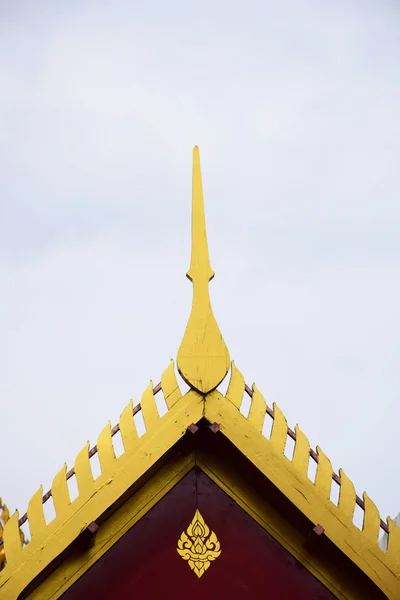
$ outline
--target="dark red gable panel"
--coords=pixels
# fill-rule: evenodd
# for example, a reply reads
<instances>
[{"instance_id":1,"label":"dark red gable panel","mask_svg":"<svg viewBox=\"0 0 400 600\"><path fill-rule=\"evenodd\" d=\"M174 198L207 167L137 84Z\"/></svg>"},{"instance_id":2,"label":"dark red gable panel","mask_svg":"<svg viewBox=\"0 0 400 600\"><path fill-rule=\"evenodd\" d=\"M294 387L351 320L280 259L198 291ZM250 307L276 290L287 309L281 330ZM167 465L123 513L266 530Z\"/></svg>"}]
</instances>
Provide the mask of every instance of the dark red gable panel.
<instances>
[{"instance_id":1,"label":"dark red gable panel","mask_svg":"<svg viewBox=\"0 0 400 600\"><path fill-rule=\"evenodd\" d=\"M200 600L217 598L235 600L254 598L267 598L271 600L331 600L335 597L206 475L199 471L192 471L179 483L135 525L105 554L62 596L62 600L86 600L90 598L100 598L104 600L131 600L135 598L166 598ZM208 527L215 532L221 545L221 554L199 579L177 552L177 543L182 531L186 530L198 507Z\"/></svg>"}]
</instances>

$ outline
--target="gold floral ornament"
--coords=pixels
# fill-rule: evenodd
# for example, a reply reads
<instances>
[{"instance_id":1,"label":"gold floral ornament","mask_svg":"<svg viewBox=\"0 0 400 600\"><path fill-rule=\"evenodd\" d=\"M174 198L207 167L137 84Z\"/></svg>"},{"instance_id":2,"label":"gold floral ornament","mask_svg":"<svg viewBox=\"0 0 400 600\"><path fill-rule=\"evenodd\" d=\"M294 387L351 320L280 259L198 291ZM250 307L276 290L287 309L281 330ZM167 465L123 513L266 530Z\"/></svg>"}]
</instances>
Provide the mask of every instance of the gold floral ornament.
<instances>
[{"instance_id":1,"label":"gold floral ornament","mask_svg":"<svg viewBox=\"0 0 400 600\"><path fill-rule=\"evenodd\" d=\"M191 523L188 527L186 531L182 532L178 544L177 552L184 560L188 561L189 566L194 572L200 578L209 567L212 562L221 555L220 544L215 533L209 529L198 509L197 509Z\"/></svg>"}]
</instances>

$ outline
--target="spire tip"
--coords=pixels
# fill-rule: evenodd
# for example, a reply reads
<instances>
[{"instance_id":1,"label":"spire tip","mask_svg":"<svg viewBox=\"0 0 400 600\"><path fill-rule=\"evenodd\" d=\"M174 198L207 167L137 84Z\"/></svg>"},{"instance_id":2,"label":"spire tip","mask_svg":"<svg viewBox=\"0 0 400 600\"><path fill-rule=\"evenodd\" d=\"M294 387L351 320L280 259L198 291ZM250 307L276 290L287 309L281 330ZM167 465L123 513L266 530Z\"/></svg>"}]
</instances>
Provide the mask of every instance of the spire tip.
<instances>
[{"instance_id":1,"label":"spire tip","mask_svg":"<svg viewBox=\"0 0 400 600\"><path fill-rule=\"evenodd\" d=\"M209 257L204 206L199 150L198 146L194 146L193 153L192 213L192 246L190 267L187 275L193 284L193 299L192 310L178 354L177 366L180 373L188 385L203 393L207 393L218 386L225 377L229 369L230 359L228 351L212 311L209 294L209 282L214 276Z\"/></svg>"}]
</instances>

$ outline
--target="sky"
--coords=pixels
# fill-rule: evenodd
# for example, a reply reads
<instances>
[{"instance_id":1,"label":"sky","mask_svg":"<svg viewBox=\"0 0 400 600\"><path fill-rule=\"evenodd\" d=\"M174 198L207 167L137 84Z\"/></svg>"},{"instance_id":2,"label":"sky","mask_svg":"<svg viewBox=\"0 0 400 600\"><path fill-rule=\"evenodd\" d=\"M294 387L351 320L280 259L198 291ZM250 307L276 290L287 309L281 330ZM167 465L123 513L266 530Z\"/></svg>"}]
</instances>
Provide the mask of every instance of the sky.
<instances>
[{"instance_id":1,"label":"sky","mask_svg":"<svg viewBox=\"0 0 400 600\"><path fill-rule=\"evenodd\" d=\"M297 422L314 447L319 444L337 472L340 466L354 482L359 496L365 489L384 517L400 512L398 465L400 401L400 71L400 4L395 0L365 1L269 0L182 2L75 1L63 2L0 1L0 385L2 460L0 494L10 507L24 513L31 495L43 484L45 492L65 461L70 469L79 450L90 440L92 446L109 419L113 426L131 397L137 403L151 379L157 385L171 358L175 358L190 311L192 286L185 276L190 258L191 165L193 144L200 146L211 264L217 275L211 284L213 309L230 353L250 386L254 380L270 406L276 401L293 429Z\"/></svg>"}]
</instances>

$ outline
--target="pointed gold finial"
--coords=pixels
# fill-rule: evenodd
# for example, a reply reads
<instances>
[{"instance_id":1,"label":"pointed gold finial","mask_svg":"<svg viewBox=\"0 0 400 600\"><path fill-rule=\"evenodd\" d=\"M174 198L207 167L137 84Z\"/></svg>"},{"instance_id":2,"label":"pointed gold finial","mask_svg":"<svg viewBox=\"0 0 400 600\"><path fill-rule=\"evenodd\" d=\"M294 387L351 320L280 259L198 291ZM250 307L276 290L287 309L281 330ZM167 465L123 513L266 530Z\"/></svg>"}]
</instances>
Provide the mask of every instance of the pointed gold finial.
<instances>
[{"instance_id":1,"label":"pointed gold finial","mask_svg":"<svg viewBox=\"0 0 400 600\"><path fill-rule=\"evenodd\" d=\"M190 267L187 276L193 282L193 295L192 308L184 336L179 349L177 359L177 364L179 372L188 385L200 392L205 394L216 388L225 377L229 369L230 360L228 351L212 311L209 293L209 282L214 276L210 263L207 240L200 163L199 148L195 146L193 152L192 214L192 246Z\"/></svg>"}]
</instances>

